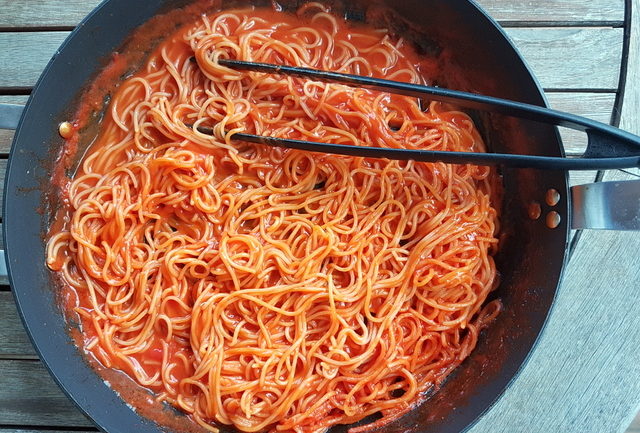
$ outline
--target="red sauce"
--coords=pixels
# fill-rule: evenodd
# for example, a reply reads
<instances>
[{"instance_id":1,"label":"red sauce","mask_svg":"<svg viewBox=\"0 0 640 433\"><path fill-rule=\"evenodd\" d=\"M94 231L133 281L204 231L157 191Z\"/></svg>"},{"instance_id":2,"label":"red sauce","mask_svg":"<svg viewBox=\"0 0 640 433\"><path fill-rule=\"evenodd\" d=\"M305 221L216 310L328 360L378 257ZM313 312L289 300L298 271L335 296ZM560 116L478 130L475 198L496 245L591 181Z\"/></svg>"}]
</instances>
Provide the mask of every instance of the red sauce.
<instances>
[{"instance_id":1,"label":"red sauce","mask_svg":"<svg viewBox=\"0 0 640 433\"><path fill-rule=\"evenodd\" d=\"M148 62L153 68L154 58L160 55L158 44L170 29L180 28L168 40L180 41L199 14L210 9L213 3L209 1L199 1L185 9L175 11L155 17L134 33L123 49L113 54L105 67L82 95L80 104L72 122L75 133L67 140L54 171L53 182L59 189L59 202L63 205L68 204L68 171L74 167L86 152L99 151L104 145L102 138L95 139L100 127L98 120L105 109L105 95L112 95L121 79L133 75L132 66ZM83 324L82 331L72 330L72 334L79 347L93 346L89 351L92 357L90 361L122 396L126 401L130 402L144 415L172 428L185 432L185 424L171 420L156 411L160 405L125 376L99 366L119 369L131 373L127 364L109 356L97 345L90 345L97 336L93 327L88 325L86 317L80 314L76 319ZM185 364L180 361L183 357L190 360L194 357L186 341L184 345L172 340L167 350L162 349L166 330L159 326L146 350L135 355L136 367L152 373L153 368L162 361L164 352L176 366L172 371L172 383L177 383L182 379L193 375L192 363ZM63 308L71 319L74 315L73 311L78 308L90 311L92 307L87 292L78 293L68 286L62 284L61 297ZM406 46L400 48L404 55L417 65L423 76L433 76L438 67L438 62L432 58L421 58ZM253 15L271 22L282 22L299 23L300 18L284 15L276 10L255 10ZM49 230L54 234L65 228L69 221L69 214L63 208ZM180 52L178 56L186 60L194 54L186 43L177 43L174 48ZM469 120L462 114L450 113L445 115L453 124L461 125ZM337 124L347 124L353 120L336 111L331 120ZM179 317L183 314L179 305L167 309L169 317ZM188 232L191 227L182 221L174 221L177 231ZM403 97L394 102L398 107L398 111L411 109ZM338 99L330 102L338 109L350 101ZM272 35L279 39L286 39L286 34L275 29ZM63 256L50 267L54 269L61 267ZM348 28L341 33L343 38L352 39ZM397 408L398 413L404 413L409 407ZM474 140L468 140L470 151ZM362 121L366 123L374 120L366 118ZM164 218L171 217L168 211ZM201 430L193 424L194 430ZM353 40L354 46L359 44ZM159 388L153 391L161 392Z\"/></svg>"}]
</instances>

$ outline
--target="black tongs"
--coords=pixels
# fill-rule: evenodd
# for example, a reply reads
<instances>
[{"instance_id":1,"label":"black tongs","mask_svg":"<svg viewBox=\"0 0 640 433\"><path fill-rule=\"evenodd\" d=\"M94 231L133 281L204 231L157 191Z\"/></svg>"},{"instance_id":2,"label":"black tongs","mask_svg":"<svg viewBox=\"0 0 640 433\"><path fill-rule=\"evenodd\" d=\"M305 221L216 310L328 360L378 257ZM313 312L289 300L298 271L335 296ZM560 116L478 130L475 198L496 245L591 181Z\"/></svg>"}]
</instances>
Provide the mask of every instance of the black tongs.
<instances>
[{"instance_id":1,"label":"black tongs","mask_svg":"<svg viewBox=\"0 0 640 433\"><path fill-rule=\"evenodd\" d=\"M588 146L581 158L550 157L512 154L457 152L385 148L366 146L342 145L238 133L232 135L232 139L294 149L335 154L376 158L482 165L503 165L512 167L569 170L595 170L640 167L640 137L606 124L579 116L542 107L509 100L442 88L304 68L224 59L220 59L219 64L232 69L294 76L326 82L332 82L419 98L427 96L432 100L455 104L462 107L486 111L540 122L585 132L588 137ZM203 132L211 132L210 128L198 128Z\"/></svg>"}]
</instances>

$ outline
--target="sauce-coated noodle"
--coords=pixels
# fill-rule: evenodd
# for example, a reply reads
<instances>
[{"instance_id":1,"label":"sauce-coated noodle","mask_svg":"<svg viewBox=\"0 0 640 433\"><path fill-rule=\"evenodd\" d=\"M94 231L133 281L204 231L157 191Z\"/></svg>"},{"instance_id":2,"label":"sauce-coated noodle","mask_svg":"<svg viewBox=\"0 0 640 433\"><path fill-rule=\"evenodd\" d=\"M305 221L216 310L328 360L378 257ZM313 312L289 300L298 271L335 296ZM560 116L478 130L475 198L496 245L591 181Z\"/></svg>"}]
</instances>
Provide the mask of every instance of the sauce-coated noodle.
<instances>
[{"instance_id":1,"label":"sauce-coated noodle","mask_svg":"<svg viewBox=\"0 0 640 433\"><path fill-rule=\"evenodd\" d=\"M240 73L217 65L221 57L318 68L422 83L421 61L407 44L381 30L347 24L318 5L310 3L295 16L267 10L227 11L206 16L163 41L137 74L125 80L114 95L97 139L64 190L67 223L50 234L47 263L78 294L75 310L81 318L85 348L105 366L120 369L207 428L215 431L214 422L232 425L245 432L266 430L316 432L336 424L352 423L379 411L378 426L408 411L424 391L438 385L474 349L480 329L501 310L498 302L482 305L495 284L496 211L491 204L496 175L487 167L376 160L279 149L229 140L234 131L347 144L463 151L484 151L483 143L467 115L435 103L424 113L415 99L337 85L256 73ZM200 125L214 128L214 137L197 131Z\"/></svg>"}]
</instances>

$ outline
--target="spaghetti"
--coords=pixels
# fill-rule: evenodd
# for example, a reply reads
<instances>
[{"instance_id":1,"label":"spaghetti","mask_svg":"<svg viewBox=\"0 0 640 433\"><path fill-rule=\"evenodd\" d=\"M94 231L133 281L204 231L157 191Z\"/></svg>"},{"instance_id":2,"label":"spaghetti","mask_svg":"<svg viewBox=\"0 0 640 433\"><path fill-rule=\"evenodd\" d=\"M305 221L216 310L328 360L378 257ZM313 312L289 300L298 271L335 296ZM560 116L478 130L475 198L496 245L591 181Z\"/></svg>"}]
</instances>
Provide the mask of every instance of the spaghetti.
<instances>
[{"instance_id":1,"label":"spaghetti","mask_svg":"<svg viewBox=\"0 0 640 433\"><path fill-rule=\"evenodd\" d=\"M433 102L425 112L414 98L259 73L241 73L219 66L217 59L231 58L308 67L421 83L427 67L402 39L393 39L386 31L348 24L314 2L299 10L297 16L261 9L226 11L204 17L162 41L139 72L125 80L114 95L99 134L72 180L62 189L67 204L65 224L49 235L47 264L78 294L74 310L81 319L85 349L105 366L120 369L210 430L219 422L247 432L270 430L316 433L336 424L350 424L378 412L383 417L368 426L384 424L410 409L426 391L436 386L473 351L480 330L501 310L498 301L482 306L495 284L496 212L491 202L496 177L487 167L394 161L327 155L232 141L233 131L337 143L438 150L484 151L484 144L467 115ZM200 126L213 128L213 135L200 133Z\"/></svg>"}]
</instances>

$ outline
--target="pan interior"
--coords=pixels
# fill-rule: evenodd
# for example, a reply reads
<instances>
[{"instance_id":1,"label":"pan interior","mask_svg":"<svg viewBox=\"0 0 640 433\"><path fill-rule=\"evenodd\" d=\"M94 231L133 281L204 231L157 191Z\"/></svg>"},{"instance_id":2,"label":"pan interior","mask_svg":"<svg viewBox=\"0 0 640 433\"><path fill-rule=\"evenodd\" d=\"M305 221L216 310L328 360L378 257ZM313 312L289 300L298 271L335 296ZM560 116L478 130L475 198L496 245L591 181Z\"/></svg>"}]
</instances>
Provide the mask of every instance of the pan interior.
<instances>
[{"instance_id":1,"label":"pan interior","mask_svg":"<svg viewBox=\"0 0 640 433\"><path fill-rule=\"evenodd\" d=\"M44 236L57 204L55 190L51 185L54 157L59 154L62 142L56 133L58 123L68 119L75 110L81 91L104 66L115 50L144 50L140 39L129 38L133 30L158 13L186 5L185 1L147 1L133 8L127 0L112 0L103 4L79 26L48 66L33 92L15 139L8 169L5 190L4 231L12 285L22 317L41 358L64 390L102 429L111 432L153 432L161 430L147 416L176 431L198 430L188 419L161 405L155 404L145 391L132 386L129 381L112 372L99 375L75 346L56 300L55 281L45 267ZM504 194L501 218L501 249L496 259L502 282L494 295L503 299L505 310L482 335L474 352L449 378L438 392L402 418L384 427L386 432L457 432L468 428L502 393L524 363L542 329L553 300L564 262L567 233L567 186L565 173L519 169L503 171ZM348 7L330 1L350 18L385 26L414 42L423 55L437 57L443 66L438 85L541 105L546 105L541 89L521 58L500 29L474 4L468 1L408 0L399 3L392 0L360 1L348 2ZM489 145L493 151L558 156L563 153L556 128L501 116L473 113ZM550 187L560 191L563 198L555 209L562 217L562 224L554 230L547 229L542 218L535 220L528 218L527 211L532 202L544 203L544 194ZM139 406L152 407L137 414L117 394L131 392ZM245 6L246 1L214 2L211 8ZM304 2L289 0L281 2L286 7L295 8ZM347 431L346 425L331 430ZM166 29L156 29L158 34L166 34ZM104 385L105 376L113 387ZM271 4L261 0L253 4Z\"/></svg>"}]
</instances>

